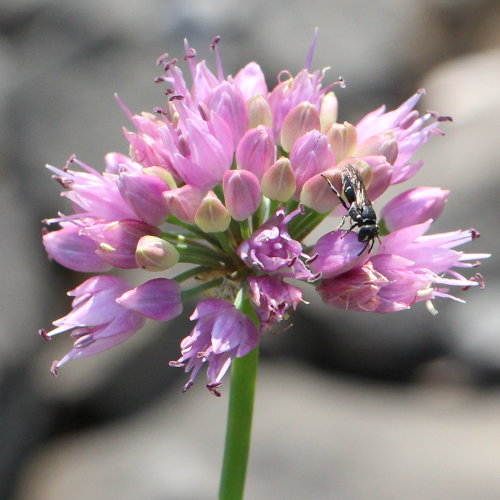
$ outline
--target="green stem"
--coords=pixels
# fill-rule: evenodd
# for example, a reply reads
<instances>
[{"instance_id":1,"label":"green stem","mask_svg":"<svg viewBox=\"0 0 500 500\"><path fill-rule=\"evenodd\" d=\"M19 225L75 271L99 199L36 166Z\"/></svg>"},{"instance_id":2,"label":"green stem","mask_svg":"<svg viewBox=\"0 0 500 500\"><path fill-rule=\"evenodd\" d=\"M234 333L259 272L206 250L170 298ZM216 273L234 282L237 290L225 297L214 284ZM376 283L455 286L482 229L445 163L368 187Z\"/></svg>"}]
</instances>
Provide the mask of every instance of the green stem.
<instances>
[{"instance_id":1,"label":"green stem","mask_svg":"<svg viewBox=\"0 0 500 500\"><path fill-rule=\"evenodd\" d=\"M196 267L186 270L186 271L179 274L173 278L173 279L179 283L181 283L185 281L194 276L195 276L212 271L213 271L213 268L208 266L196 266Z\"/></svg>"},{"instance_id":2,"label":"green stem","mask_svg":"<svg viewBox=\"0 0 500 500\"><path fill-rule=\"evenodd\" d=\"M230 395L228 410L224 456L220 482L219 500L243 500L245 482L250 446L253 409L258 361L258 346L243 358L236 358L232 360ZM235 307L251 318L258 329L259 322L254 310L244 290L242 288L235 299Z\"/></svg>"},{"instance_id":3,"label":"green stem","mask_svg":"<svg viewBox=\"0 0 500 500\"><path fill-rule=\"evenodd\" d=\"M249 220L247 219L248 220L241 221L240 224L241 237L245 240L251 237L252 231Z\"/></svg>"},{"instance_id":4,"label":"green stem","mask_svg":"<svg viewBox=\"0 0 500 500\"><path fill-rule=\"evenodd\" d=\"M213 268L221 268L221 262L227 262L230 260L225 256L221 256L219 257L208 254L204 255L193 251L181 250L179 262L205 266L209 266Z\"/></svg>"},{"instance_id":5,"label":"green stem","mask_svg":"<svg viewBox=\"0 0 500 500\"><path fill-rule=\"evenodd\" d=\"M219 492L219 500L242 500L244 491L251 436L251 430L256 377L258 362L258 346L243 358L235 358L232 362L230 396L229 402L224 455Z\"/></svg>"}]
</instances>

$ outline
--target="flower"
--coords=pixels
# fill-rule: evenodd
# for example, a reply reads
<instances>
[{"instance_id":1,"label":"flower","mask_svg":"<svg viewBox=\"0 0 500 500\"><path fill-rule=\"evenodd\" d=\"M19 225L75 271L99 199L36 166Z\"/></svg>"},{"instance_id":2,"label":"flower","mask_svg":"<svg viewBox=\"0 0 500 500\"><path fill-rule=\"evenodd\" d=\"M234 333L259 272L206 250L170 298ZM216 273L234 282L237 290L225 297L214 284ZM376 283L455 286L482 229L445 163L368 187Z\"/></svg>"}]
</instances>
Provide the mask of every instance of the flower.
<instances>
[{"instance_id":1,"label":"flower","mask_svg":"<svg viewBox=\"0 0 500 500\"><path fill-rule=\"evenodd\" d=\"M168 320L178 315L182 310L179 285L173 280L162 279L152 280L136 288L132 288L124 279L112 276L103 275L90 278L73 290L68 292L69 296L75 297L72 303L72 312L53 322L55 328L48 332L41 330L40 334L47 340L58 334L71 330L71 336L75 339L74 348L60 360L53 363L51 370L56 375L59 368L70 360L82 358L102 352L124 341L141 328L144 324L146 316L161 320Z\"/></svg>"},{"instance_id":2,"label":"flower","mask_svg":"<svg viewBox=\"0 0 500 500\"><path fill-rule=\"evenodd\" d=\"M217 389L221 384L221 380L231 364L231 358L244 356L256 347L259 339L259 332L248 316L237 310L231 303L218 299L206 299L198 304L190 319L198 322L190 334L181 343L181 356L176 362L171 362L171 366L185 366L186 372L192 371L191 377L185 386L184 391L191 387L198 372L204 363L208 364L208 382L207 387L214 395L221 396Z\"/></svg>"},{"instance_id":3,"label":"flower","mask_svg":"<svg viewBox=\"0 0 500 500\"><path fill-rule=\"evenodd\" d=\"M324 87L325 70L311 71L316 34L305 65L295 76L282 70L274 87L269 89L258 63L248 63L233 77L225 76L216 38L212 43L217 71L212 72L186 40L184 55L190 78L186 78L176 59L165 54L157 60L165 73L154 81L166 85L166 101L152 112L133 114L118 96L117 100L132 125L123 131L130 146L129 156L114 152L105 155L103 174L72 156L63 169L49 166L71 204L71 212L45 221L47 225L60 224L56 230L43 229L43 242L50 258L75 271L97 273L140 268L143 273L154 272L156 277L134 287L122 278L109 275L94 275L68 294L74 298L71 312L54 322L55 329L40 332L45 339L66 331L76 339L73 349L52 367L53 374L69 360L96 354L121 343L141 328L147 318L164 323L181 313L185 299L200 297L191 318L197 324L181 344L181 357L170 363L191 373L184 390L192 386L199 371L207 366L208 388L216 396L232 361L247 354L256 347L266 331L283 331L281 324L303 301L302 286L311 285L325 303L338 308L380 313L398 312L424 300L431 312L436 312L431 300L445 298L462 301L448 290L452 287L468 288L485 285L480 273L468 278L462 272L474 267L489 254L463 252L456 248L479 237L474 229L429 234L433 220L442 214L449 192L438 187L419 187L397 194L380 211L375 200L386 191L411 178L424 163L413 157L430 137L442 135L440 125L450 118L428 112L421 115L415 108L424 92L421 88L393 111L381 106L354 123L337 123L339 101L333 87L346 87L342 79ZM352 221L349 228L323 232L316 241L304 242L330 213ZM358 182L356 186L345 184L346 171ZM370 226L368 242L358 234ZM166 269L174 278L162 277Z\"/></svg>"}]
</instances>

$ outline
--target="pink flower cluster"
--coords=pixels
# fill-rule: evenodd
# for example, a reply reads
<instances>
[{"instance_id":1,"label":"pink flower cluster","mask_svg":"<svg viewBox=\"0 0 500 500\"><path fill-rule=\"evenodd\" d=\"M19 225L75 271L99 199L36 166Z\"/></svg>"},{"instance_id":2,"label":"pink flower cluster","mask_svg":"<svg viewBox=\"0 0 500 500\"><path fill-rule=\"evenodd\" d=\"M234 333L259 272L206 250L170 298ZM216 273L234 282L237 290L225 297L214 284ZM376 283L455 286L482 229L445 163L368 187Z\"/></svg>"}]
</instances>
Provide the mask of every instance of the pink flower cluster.
<instances>
[{"instance_id":1,"label":"pink flower cluster","mask_svg":"<svg viewBox=\"0 0 500 500\"><path fill-rule=\"evenodd\" d=\"M430 187L412 189L397 195L379 211L379 242L371 253L353 230L330 230L315 242L303 242L332 210L335 216L347 213L325 178L343 195L342 177L347 164L358 172L372 203L388 189L411 178L423 164L413 156L430 137L441 134L440 123L449 119L429 112L421 114L414 108L424 92L420 89L397 109L387 112L384 106L364 116L357 124L337 121L338 102L332 85L323 86L324 71L310 71L315 39L305 66L296 76L282 71L275 86L269 90L260 67L252 61L233 76L225 77L216 39L212 42L216 63L215 74L186 42L184 58L191 76L188 84L177 60L164 55L158 61L165 73L156 82L167 84L165 104L153 113L134 114L117 98L133 127L123 133L130 144L130 154L108 153L103 174L72 156L63 170L49 166L71 204L71 213L45 222L59 224L59 230L44 230L43 241L49 257L66 267L79 272L102 273L115 268L164 273L182 262L192 267L169 278L164 275L134 287L122 278L107 275L92 276L70 293L74 298L71 313L54 322L55 329L41 332L45 339L68 330L75 339L74 348L51 368L54 373L68 360L92 355L117 345L141 328L146 318L166 322L181 313L183 299L203 293L211 294L199 302L191 318L196 323L191 333L181 342L181 357L170 364L192 372L186 390L202 367L207 365L208 387L215 395L233 358L243 356L256 347L262 334L285 319L303 301L300 283L313 286L326 304L345 309L385 313L403 310L422 300L434 311L431 300L440 296L459 300L449 292L450 285L465 288L484 284L479 274L467 279L459 270L476 266L488 254L467 254L454 248L479 236L472 230L426 235L446 203L448 191Z\"/></svg>"}]
</instances>

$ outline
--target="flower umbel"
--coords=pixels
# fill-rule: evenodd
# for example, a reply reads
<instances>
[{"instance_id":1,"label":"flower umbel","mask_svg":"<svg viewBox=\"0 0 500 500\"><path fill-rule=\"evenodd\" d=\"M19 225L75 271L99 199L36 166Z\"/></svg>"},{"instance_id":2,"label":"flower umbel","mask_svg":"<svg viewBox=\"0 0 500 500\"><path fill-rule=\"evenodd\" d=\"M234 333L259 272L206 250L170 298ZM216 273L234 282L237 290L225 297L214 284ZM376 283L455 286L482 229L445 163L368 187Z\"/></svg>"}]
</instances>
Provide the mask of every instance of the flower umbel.
<instances>
[{"instance_id":1,"label":"flower umbel","mask_svg":"<svg viewBox=\"0 0 500 500\"><path fill-rule=\"evenodd\" d=\"M464 302L450 292L450 287L466 288L484 285L480 273L468 278L461 271L475 266L489 254L467 254L455 248L480 236L472 229L429 235L432 223L444 209L449 192L437 187L418 187L399 194L393 186L411 178L424 163L414 157L421 145L435 135L443 135L439 126L450 118L429 112L420 114L415 108L424 91L420 89L392 112L381 107L361 118L357 124L337 123L338 101L333 89L336 83L344 87L343 80L324 86L325 71L311 71L312 48L305 67L295 77L283 70L276 85L269 89L258 63L250 63L233 76L225 77L216 38L212 45L216 58L216 73L196 57L196 51L185 42L186 78L177 61L165 55L157 60L165 73L155 81L166 86L166 101L152 113L133 114L118 96L118 101L132 125L124 133L130 145L130 154L108 153L103 174L72 156L63 169L49 166L71 204L71 212L46 221L46 225L60 224L57 230L44 229L43 242L51 259L72 270L94 273L108 272L113 268L140 269L155 276L135 287L122 278L97 274L67 294L73 297L72 312L54 322L55 329L40 332L45 339L67 331L75 338L74 348L52 367L53 374L67 361L99 353L126 340L143 326L146 318L166 322L181 313L184 299L201 296L190 319L197 322L189 335L181 341L181 356L170 365L182 367L191 374L184 390L192 386L199 371L207 366L208 388L216 396L233 359L244 357L258 345L261 336L270 330L283 331L281 324L303 302L301 285L311 285L326 304L343 309L383 313L400 311L424 300L431 312L436 312L431 300L444 297ZM348 165L362 179L366 197L379 215L377 231L381 241L373 247L360 240L356 231L366 223L361 219L349 229L328 230L316 241L304 241L329 213L349 218L344 209L350 193L343 192L342 176ZM376 199L387 190L394 191L392 200L380 209ZM342 200L333 194L326 179L334 186ZM177 263L191 266L176 273ZM173 273L170 278L158 277L163 272Z\"/></svg>"}]
</instances>

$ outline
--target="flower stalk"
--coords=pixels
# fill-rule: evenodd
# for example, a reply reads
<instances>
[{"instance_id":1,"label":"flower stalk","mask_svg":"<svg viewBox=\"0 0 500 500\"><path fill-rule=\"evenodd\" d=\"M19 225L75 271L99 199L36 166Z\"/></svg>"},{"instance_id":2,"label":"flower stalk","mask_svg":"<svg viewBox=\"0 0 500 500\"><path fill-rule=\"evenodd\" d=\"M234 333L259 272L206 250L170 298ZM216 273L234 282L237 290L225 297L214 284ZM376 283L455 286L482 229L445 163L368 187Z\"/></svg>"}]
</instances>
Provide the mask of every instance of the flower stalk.
<instances>
[{"instance_id":1,"label":"flower stalk","mask_svg":"<svg viewBox=\"0 0 500 500\"><path fill-rule=\"evenodd\" d=\"M231 375L231 382L229 398L224 455L219 490L219 500L239 500L243 499L250 445L254 400L258 361L258 347L257 347L244 357L235 359L232 364Z\"/></svg>"},{"instance_id":2,"label":"flower stalk","mask_svg":"<svg viewBox=\"0 0 500 500\"><path fill-rule=\"evenodd\" d=\"M224 454L219 489L219 500L243 500L244 489L250 448L255 391L258 365L259 349L257 347L244 357L235 359L232 364L231 373L231 381L228 408ZM249 301L241 298L245 295L240 291L235 302L235 307L250 316L256 327L260 325Z\"/></svg>"}]
</instances>

